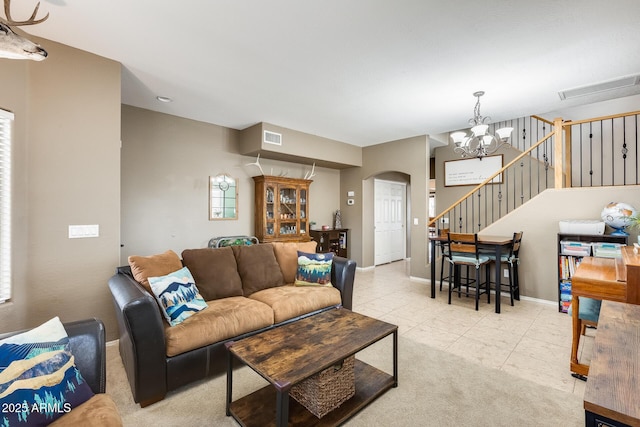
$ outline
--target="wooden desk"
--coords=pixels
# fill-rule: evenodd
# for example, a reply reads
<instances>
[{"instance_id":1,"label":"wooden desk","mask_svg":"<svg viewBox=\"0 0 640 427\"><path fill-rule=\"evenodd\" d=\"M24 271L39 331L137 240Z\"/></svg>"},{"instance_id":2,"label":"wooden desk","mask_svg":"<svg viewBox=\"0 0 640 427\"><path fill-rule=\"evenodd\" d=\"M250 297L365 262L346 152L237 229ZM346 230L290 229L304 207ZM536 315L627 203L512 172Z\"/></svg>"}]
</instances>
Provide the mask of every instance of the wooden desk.
<instances>
[{"instance_id":1,"label":"wooden desk","mask_svg":"<svg viewBox=\"0 0 640 427\"><path fill-rule=\"evenodd\" d=\"M573 335L570 367L572 372L585 376L589 374L589 365L579 363L577 356L582 322L579 318L579 296L596 299L623 302L634 304L640 304L640 257L633 252L633 247L622 247L622 259L584 257L572 278L572 313Z\"/></svg>"},{"instance_id":2,"label":"wooden desk","mask_svg":"<svg viewBox=\"0 0 640 427\"><path fill-rule=\"evenodd\" d=\"M496 258L495 281L496 284L495 289L496 294L495 299L495 312L500 314L501 278L501 256L504 250L508 250L512 244L513 236L504 236L482 235L478 234L478 242L479 246L493 250ZM440 245L448 241L448 236L438 236L434 235L430 237L430 246L431 294L431 298L435 298L436 280L435 264L436 262L436 244Z\"/></svg>"},{"instance_id":3,"label":"wooden desk","mask_svg":"<svg viewBox=\"0 0 640 427\"><path fill-rule=\"evenodd\" d=\"M640 306L603 300L594 345L594 351L584 396L584 405L587 427L594 426L624 425L640 426Z\"/></svg>"}]
</instances>

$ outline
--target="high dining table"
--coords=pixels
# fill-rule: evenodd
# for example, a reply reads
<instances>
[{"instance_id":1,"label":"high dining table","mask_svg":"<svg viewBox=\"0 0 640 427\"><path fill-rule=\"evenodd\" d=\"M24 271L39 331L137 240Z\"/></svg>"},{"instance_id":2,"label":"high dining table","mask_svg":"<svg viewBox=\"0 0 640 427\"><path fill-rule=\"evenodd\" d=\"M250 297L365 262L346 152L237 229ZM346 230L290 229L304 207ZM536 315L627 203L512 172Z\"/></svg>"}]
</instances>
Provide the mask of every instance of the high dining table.
<instances>
[{"instance_id":1,"label":"high dining table","mask_svg":"<svg viewBox=\"0 0 640 427\"><path fill-rule=\"evenodd\" d=\"M486 235L478 234L478 246L494 251L496 260L495 277L495 312L500 314L501 278L501 270L502 272L501 258L502 254L509 250L512 244L513 236L506 236ZM430 235L430 244L431 298L435 298L436 292L436 246L448 242L448 236Z\"/></svg>"}]
</instances>

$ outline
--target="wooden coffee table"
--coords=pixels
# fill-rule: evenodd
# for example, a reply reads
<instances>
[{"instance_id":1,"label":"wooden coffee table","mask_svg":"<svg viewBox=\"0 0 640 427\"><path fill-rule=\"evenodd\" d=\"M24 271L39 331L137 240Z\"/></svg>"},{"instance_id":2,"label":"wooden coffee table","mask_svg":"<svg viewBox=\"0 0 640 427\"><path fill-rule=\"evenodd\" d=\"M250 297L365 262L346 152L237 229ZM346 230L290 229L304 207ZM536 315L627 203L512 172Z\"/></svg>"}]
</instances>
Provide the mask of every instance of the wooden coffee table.
<instances>
[{"instance_id":1,"label":"wooden coffee table","mask_svg":"<svg viewBox=\"0 0 640 427\"><path fill-rule=\"evenodd\" d=\"M279 427L290 425L338 425L345 421L389 389L398 385L398 343L397 326L362 315L343 308L339 308L323 312L261 333L251 337L227 344L228 352L227 391L226 414L233 417L243 426L262 426L275 425ZM319 372L336 364L389 335L393 335L393 376L356 359L355 364L355 395L340 406L319 419L288 395L291 387ZM232 402L233 371L234 358L246 364L268 381L269 385L249 395Z\"/></svg>"}]
</instances>

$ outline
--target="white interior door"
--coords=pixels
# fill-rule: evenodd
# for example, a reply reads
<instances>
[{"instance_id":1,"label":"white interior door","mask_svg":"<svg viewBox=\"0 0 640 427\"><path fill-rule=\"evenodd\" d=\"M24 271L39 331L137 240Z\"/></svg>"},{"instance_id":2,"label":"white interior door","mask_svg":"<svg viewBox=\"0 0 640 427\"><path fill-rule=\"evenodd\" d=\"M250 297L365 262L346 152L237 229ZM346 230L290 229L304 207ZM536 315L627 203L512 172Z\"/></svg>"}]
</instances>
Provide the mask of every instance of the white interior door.
<instances>
[{"instance_id":1,"label":"white interior door","mask_svg":"<svg viewBox=\"0 0 640 427\"><path fill-rule=\"evenodd\" d=\"M378 265L406 258L406 184L402 183L380 180L375 180L374 184L375 204L374 220L375 230L374 238L375 240L375 251L374 264Z\"/></svg>"}]
</instances>

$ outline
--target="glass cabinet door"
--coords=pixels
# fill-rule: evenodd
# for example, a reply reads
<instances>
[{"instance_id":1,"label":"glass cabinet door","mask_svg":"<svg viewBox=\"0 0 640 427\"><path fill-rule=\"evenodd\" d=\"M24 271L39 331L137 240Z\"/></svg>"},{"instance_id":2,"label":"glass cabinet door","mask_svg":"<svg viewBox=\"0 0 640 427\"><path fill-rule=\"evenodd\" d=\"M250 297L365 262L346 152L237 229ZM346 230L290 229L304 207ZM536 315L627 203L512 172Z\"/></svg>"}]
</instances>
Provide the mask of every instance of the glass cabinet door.
<instances>
[{"instance_id":1,"label":"glass cabinet door","mask_svg":"<svg viewBox=\"0 0 640 427\"><path fill-rule=\"evenodd\" d=\"M298 233L297 226L297 189L294 187L281 186L280 189L279 217L280 221L280 226L279 235L294 235Z\"/></svg>"},{"instance_id":2,"label":"glass cabinet door","mask_svg":"<svg viewBox=\"0 0 640 427\"><path fill-rule=\"evenodd\" d=\"M307 204L307 189L300 189L300 210L299 214L300 222L300 234L306 234L307 226L308 215Z\"/></svg>"},{"instance_id":3,"label":"glass cabinet door","mask_svg":"<svg viewBox=\"0 0 640 427\"><path fill-rule=\"evenodd\" d=\"M274 197L275 191L273 186L267 186L266 191L266 212L265 210L266 218L266 234L269 236L274 236L275 230L274 224L275 220L275 208L274 210L275 202Z\"/></svg>"}]
</instances>

